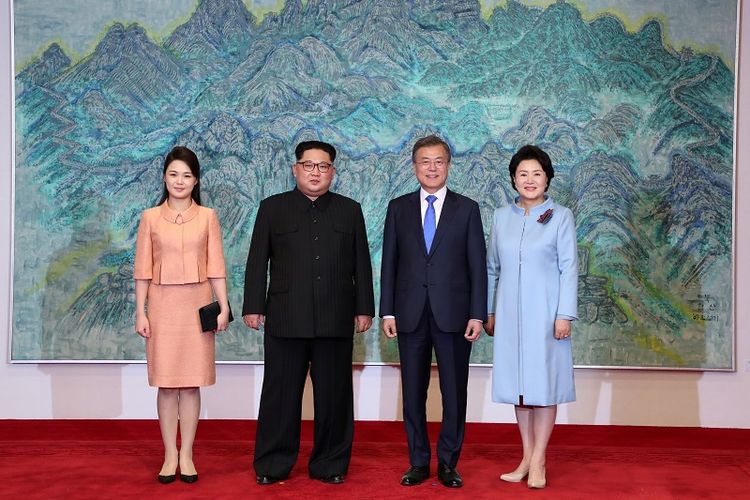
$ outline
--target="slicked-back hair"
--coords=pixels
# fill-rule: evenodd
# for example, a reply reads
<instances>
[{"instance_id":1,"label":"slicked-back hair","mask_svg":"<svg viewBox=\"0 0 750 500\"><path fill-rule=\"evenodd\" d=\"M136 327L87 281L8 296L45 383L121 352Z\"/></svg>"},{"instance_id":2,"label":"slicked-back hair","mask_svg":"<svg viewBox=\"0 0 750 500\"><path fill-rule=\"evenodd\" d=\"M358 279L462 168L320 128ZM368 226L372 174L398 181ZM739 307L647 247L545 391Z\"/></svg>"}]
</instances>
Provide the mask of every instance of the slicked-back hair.
<instances>
[{"instance_id":1,"label":"slicked-back hair","mask_svg":"<svg viewBox=\"0 0 750 500\"><path fill-rule=\"evenodd\" d=\"M176 160L180 160L187 164L196 180L194 187L191 193L191 198L199 205L201 205L200 192L200 165L196 154L191 150L184 146L175 146L167 155L164 162L162 177L165 176L169 165ZM169 195L165 182L163 180L163 193L157 205L161 205L168 199Z\"/></svg>"},{"instance_id":2,"label":"slicked-back hair","mask_svg":"<svg viewBox=\"0 0 750 500\"><path fill-rule=\"evenodd\" d=\"M446 153L447 157L447 162L450 163L451 159L451 150L448 144L441 138L434 134L418 139L413 147L412 154L412 162L416 164L416 155L418 150L424 147L428 147L432 146L441 145L444 149Z\"/></svg>"},{"instance_id":3,"label":"slicked-back hair","mask_svg":"<svg viewBox=\"0 0 750 500\"><path fill-rule=\"evenodd\" d=\"M515 184L514 178L518 165L523 161L532 159L537 160L540 164L547 177L547 181L545 191L549 188L551 180L554 176L554 169L549 155L543 150L537 146L533 145L523 145L512 157L509 164L509 169L512 187L517 191L518 190Z\"/></svg>"},{"instance_id":4,"label":"slicked-back hair","mask_svg":"<svg viewBox=\"0 0 750 500\"><path fill-rule=\"evenodd\" d=\"M313 140L314 141L306 141L299 143L295 149L295 155L298 162L302 157L306 151L314 149L321 150L329 154L331 162L334 162L337 154L337 152L333 145L325 142Z\"/></svg>"}]
</instances>

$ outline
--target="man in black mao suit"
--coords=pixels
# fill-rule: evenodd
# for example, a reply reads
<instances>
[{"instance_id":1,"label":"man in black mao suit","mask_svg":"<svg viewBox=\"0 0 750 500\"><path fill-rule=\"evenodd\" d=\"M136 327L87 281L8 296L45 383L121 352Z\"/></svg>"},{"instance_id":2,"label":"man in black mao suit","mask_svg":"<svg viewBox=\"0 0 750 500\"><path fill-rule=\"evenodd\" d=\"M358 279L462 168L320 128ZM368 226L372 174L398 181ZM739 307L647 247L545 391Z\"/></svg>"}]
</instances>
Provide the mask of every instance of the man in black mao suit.
<instances>
[{"instance_id":1,"label":"man in black mao suit","mask_svg":"<svg viewBox=\"0 0 750 500\"><path fill-rule=\"evenodd\" d=\"M388 206L383 241L380 310L385 335L398 338L402 382L403 410L409 450L410 467L400 481L405 487L418 484L429 477L430 447L426 423L426 403L433 347L437 360L443 409L442 425L437 445L438 478L447 487L460 487L464 483L456 468L463 441L466 411L469 362L472 343L479 338L486 315L487 278L485 241L478 203L447 189L446 184L451 158L450 147L435 135L419 139L413 147L412 160L420 190L392 200Z\"/></svg>"},{"instance_id":2,"label":"man in black mao suit","mask_svg":"<svg viewBox=\"0 0 750 500\"><path fill-rule=\"evenodd\" d=\"M257 330L264 323L264 375L255 445L254 467L258 484L272 484L287 477L295 464L299 448L303 390L309 368L314 392L314 444L308 466L309 476L333 484L343 483L350 461L353 433L352 356L353 332L366 332L371 325L374 309L372 271L363 213L357 202L329 191L334 175L336 150L329 144L317 141L300 142L295 151L296 161L292 166L297 188L262 200L259 207L246 266L243 319L247 326ZM270 283L266 286L270 262Z\"/></svg>"}]
</instances>

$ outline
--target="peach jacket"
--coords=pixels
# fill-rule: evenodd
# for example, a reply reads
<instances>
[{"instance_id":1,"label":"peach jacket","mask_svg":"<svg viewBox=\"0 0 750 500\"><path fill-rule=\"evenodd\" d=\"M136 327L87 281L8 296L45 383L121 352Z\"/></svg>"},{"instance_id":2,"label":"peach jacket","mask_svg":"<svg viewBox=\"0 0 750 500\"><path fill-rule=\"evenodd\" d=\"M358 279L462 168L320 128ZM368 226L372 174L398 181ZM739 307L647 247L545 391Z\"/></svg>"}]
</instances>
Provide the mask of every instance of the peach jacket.
<instances>
[{"instance_id":1,"label":"peach jacket","mask_svg":"<svg viewBox=\"0 0 750 500\"><path fill-rule=\"evenodd\" d=\"M165 201L162 205L148 209L143 212L137 234L134 279L152 280L152 283L164 285L196 283L205 281L209 278L226 278L226 273L220 225L214 209L201 206L194 202L188 210L179 213L169 208Z\"/></svg>"}]
</instances>

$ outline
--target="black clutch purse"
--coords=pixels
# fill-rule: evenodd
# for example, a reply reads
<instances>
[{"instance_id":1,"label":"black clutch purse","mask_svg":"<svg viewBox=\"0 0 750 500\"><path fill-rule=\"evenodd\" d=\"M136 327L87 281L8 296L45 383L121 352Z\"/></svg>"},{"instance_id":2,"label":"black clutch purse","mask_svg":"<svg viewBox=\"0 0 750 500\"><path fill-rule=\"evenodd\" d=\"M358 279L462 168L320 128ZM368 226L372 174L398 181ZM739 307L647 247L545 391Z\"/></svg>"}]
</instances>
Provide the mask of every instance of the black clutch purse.
<instances>
[{"instance_id":1,"label":"black clutch purse","mask_svg":"<svg viewBox=\"0 0 750 500\"><path fill-rule=\"evenodd\" d=\"M218 325L217 322L218 316L221 311L219 301L215 301L198 309L202 332L215 331ZM233 317L230 304L229 309L229 322L233 321Z\"/></svg>"}]
</instances>

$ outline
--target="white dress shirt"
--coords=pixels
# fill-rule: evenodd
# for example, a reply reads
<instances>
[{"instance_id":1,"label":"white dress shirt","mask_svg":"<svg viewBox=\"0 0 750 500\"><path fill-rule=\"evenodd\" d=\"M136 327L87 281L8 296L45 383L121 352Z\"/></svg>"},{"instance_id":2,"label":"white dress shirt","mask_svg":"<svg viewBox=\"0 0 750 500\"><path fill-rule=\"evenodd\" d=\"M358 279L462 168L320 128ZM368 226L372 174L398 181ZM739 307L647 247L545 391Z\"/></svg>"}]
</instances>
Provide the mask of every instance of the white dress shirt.
<instances>
[{"instance_id":1,"label":"white dress shirt","mask_svg":"<svg viewBox=\"0 0 750 500\"><path fill-rule=\"evenodd\" d=\"M424 228L424 221L427 209L429 204L426 199L430 194L433 194L437 199L432 203L435 211L435 216L436 228L437 228L445 199L447 194L447 186L444 186L435 193L429 193L422 188L420 188L421 212L422 224Z\"/></svg>"}]
</instances>

